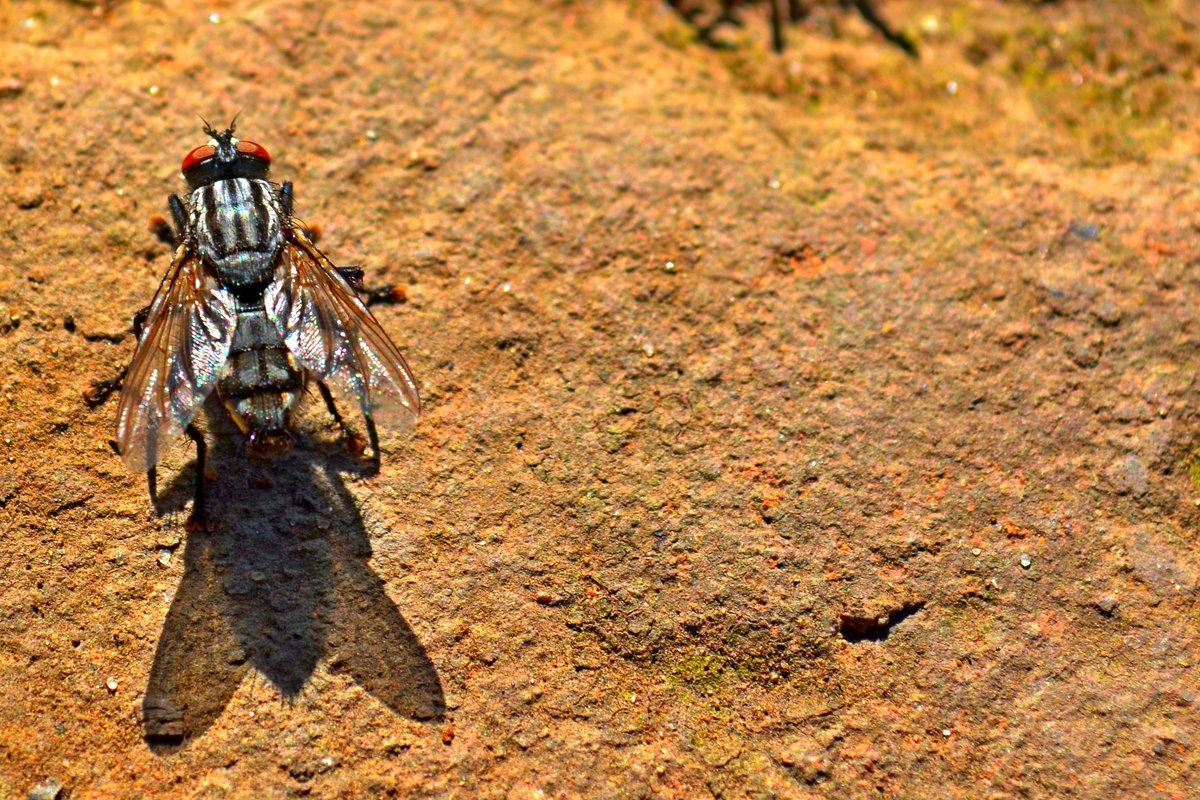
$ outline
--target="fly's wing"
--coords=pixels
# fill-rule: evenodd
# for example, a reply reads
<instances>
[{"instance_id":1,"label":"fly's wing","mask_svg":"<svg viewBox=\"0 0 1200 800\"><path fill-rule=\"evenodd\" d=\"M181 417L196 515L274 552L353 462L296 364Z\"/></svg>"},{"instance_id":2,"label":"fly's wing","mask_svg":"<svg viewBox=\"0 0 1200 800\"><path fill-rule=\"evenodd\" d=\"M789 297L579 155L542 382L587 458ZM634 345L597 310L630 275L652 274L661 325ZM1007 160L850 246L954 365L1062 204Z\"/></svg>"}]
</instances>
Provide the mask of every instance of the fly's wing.
<instances>
[{"instance_id":1,"label":"fly's wing","mask_svg":"<svg viewBox=\"0 0 1200 800\"><path fill-rule=\"evenodd\" d=\"M281 334L289 351L303 367L321 380L333 385L342 394L357 401L364 415L410 426L421 412L416 382L402 355L364 304L323 254L311 243L302 229L291 227L287 233L275 280L267 288L264 297L266 311Z\"/></svg>"},{"instance_id":2,"label":"fly's wing","mask_svg":"<svg viewBox=\"0 0 1200 800\"><path fill-rule=\"evenodd\" d=\"M123 460L134 471L144 471L155 465L162 447L189 424L216 382L228 356L237 320L235 299L204 271L199 258L184 245L176 251L170 268L151 305L144 331L125 376L118 411L116 442Z\"/></svg>"}]
</instances>

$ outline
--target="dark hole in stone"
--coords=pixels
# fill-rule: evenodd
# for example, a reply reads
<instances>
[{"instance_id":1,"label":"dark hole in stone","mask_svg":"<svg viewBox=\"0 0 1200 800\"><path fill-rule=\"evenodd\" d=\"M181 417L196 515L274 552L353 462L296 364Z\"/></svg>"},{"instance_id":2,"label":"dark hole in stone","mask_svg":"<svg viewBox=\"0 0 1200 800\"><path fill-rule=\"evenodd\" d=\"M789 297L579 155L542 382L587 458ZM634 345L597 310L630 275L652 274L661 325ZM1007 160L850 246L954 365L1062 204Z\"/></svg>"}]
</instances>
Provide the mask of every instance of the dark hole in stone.
<instances>
[{"instance_id":1,"label":"dark hole in stone","mask_svg":"<svg viewBox=\"0 0 1200 800\"><path fill-rule=\"evenodd\" d=\"M849 614L842 614L839 618L839 632L846 641L852 643L860 643L865 641L878 642L885 641L893 628L917 613L926 606L923 600L903 605L898 609L891 611L885 618L865 617Z\"/></svg>"}]
</instances>

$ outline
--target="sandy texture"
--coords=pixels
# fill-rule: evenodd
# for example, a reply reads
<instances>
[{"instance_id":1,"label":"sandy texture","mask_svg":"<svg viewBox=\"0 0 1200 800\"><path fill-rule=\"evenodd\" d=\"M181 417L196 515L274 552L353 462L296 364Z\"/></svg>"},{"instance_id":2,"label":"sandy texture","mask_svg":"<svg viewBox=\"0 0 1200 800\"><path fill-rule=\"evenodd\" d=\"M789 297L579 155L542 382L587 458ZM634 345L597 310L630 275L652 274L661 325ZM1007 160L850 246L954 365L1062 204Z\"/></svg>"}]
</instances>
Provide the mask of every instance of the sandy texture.
<instances>
[{"instance_id":1,"label":"sandy texture","mask_svg":"<svg viewBox=\"0 0 1200 800\"><path fill-rule=\"evenodd\" d=\"M915 63L836 8L819 8L774 58L760 13L714 52L665 8L646 2L349 2L71 3L43 0L0 7L0 797L20 797L45 780L61 782L70 797L1003 797L1186 798L1197 794L1197 533L1200 500L1196 130L1200 17L1190 2L1009 3L889 0L882 8L923 50ZM91 411L80 397L91 381L117 372L133 352L128 318L151 298L169 255L146 227L179 182L181 156L203 141L196 113L220 124L240 109L239 131L273 152L275 178L295 180L299 216L320 226L329 256L408 290L408 303L377 309L418 376L428 411L413 434L385 431L382 473L370 476L346 451L319 402L308 404L299 449L268 467L240 461L227 422L212 418L214 532L184 532L193 453L182 443L161 468L161 514L109 450L115 403Z\"/></svg>"}]
</instances>

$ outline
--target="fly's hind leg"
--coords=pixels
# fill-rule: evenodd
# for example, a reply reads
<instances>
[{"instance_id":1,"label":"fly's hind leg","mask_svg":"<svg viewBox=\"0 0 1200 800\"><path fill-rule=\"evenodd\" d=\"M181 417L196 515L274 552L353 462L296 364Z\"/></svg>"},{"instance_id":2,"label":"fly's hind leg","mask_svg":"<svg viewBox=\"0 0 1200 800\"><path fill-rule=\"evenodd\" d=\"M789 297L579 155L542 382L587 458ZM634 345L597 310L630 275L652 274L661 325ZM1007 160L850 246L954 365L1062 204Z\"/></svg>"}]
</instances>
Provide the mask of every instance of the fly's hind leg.
<instances>
[{"instance_id":1,"label":"fly's hind leg","mask_svg":"<svg viewBox=\"0 0 1200 800\"><path fill-rule=\"evenodd\" d=\"M195 442L197 451L194 496L192 512L187 521L185 527L190 532L208 530L208 523L206 511L206 490L205 481L206 453L207 447L203 436L193 423L188 425L184 432ZM147 476L154 476L154 471L152 467Z\"/></svg>"},{"instance_id":2,"label":"fly's hind leg","mask_svg":"<svg viewBox=\"0 0 1200 800\"><path fill-rule=\"evenodd\" d=\"M206 490L205 479L207 445L202 435L193 422L185 428L186 435L194 441L197 449L196 472L192 512L184 525L189 532L196 532L208 529L206 510ZM148 491L152 504L158 510L157 471L156 465L151 465L146 473ZM116 442L109 442L112 449L119 454Z\"/></svg>"},{"instance_id":3,"label":"fly's hind leg","mask_svg":"<svg viewBox=\"0 0 1200 800\"><path fill-rule=\"evenodd\" d=\"M128 367L113 378L93 382L83 393L85 402L93 408L103 404L111 394L121 389ZM150 310L150 306L146 306L138 311L134 316L132 322L132 329L136 339L140 341Z\"/></svg>"},{"instance_id":4,"label":"fly's hind leg","mask_svg":"<svg viewBox=\"0 0 1200 800\"><path fill-rule=\"evenodd\" d=\"M352 289L365 296L365 301L367 306L383 303L390 304L399 304L407 301L407 292L403 286L396 285L376 287L368 289L363 282L364 272L360 267L354 266L336 267L338 273Z\"/></svg>"},{"instance_id":5,"label":"fly's hind leg","mask_svg":"<svg viewBox=\"0 0 1200 800\"><path fill-rule=\"evenodd\" d=\"M368 432L372 437L369 441L351 427L337 408L333 397L327 385L322 380L316 382L327 409L339 426L346 437L346 447L354 456L362 456L369 443L373 450L375 459L379 459L377 439L374 435L374 428L369 416L367 418Z\"/></svg>"},{"instance_id":6,"label":"fly's hind leg","mask_svg":"<svg viewBox=\"0 0 1200 800\"><path fill-rule=\"evenodd\" d=\"M372 461L376 469L379 469L381 462L381 452L376 427L373 418L369 415L365 415L365 422L368 434L368 439L372 454Z\"/></svg>"}]
</instances>

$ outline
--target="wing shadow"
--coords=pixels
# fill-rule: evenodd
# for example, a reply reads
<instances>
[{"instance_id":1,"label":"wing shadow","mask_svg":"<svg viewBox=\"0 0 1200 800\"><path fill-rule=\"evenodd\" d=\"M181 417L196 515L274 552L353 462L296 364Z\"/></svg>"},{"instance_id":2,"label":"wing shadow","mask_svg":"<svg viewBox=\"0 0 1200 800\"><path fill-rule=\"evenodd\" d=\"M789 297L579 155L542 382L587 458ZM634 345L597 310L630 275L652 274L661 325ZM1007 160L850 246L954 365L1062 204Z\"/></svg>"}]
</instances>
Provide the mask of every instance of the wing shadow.
<instances>
[{"instance_id":1,"label":"wing shadow","mask_svg":"<svg viewBox=\"0 0 1200 800\"><path fill-rule=\"evenodd\" d=\"M372 552L361 517L341 475L368 470L334 446L316 447L301 441L293 451L268 463L255 463L216 447L209 447L220 477L209 485L210 531L190 533L185 541L184 572L160 636L143 703L143 735L153 751L167 754L202 734L218 719L249 668L258 671L288 699L298 697L322 657L333 671L350 675L358 684L398 714L418 720L442 719L446 708L439 677L426 652L367 562ZM185 469L165 494L178 495L180 482L190 486L191 472ZM230 441L220 435L213 444Z\"/></svg>"}]
</instances>

